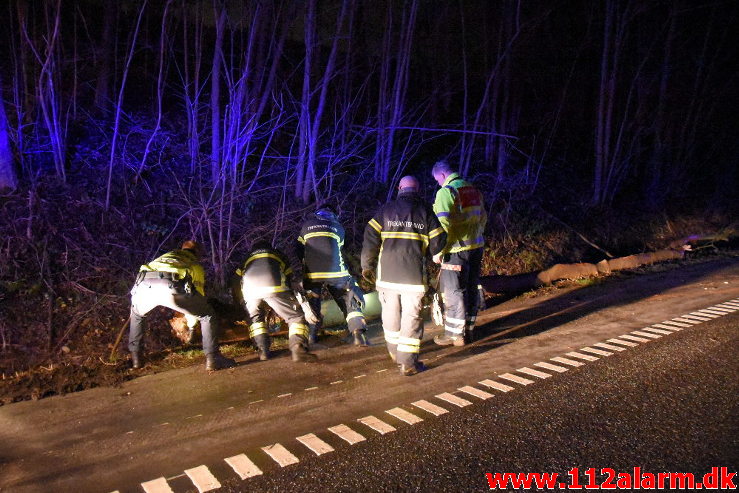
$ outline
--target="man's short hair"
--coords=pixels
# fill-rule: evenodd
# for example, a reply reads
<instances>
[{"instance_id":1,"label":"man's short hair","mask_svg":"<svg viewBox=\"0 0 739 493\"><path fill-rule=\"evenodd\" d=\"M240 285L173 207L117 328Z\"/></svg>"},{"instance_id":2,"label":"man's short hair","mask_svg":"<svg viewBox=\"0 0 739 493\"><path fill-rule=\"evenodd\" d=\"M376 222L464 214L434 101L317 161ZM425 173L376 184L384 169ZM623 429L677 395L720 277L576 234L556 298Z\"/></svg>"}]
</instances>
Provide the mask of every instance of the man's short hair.
<instances>
[{"instance_id":1,"label":"man's short hair","mask_svg":"<svg viewBox=\"0 0 739 493\"><path fill-rule=\"evenodd\" d=\"M440 173L453 173L455 170L451 166L446 160L438 160L434 165L432 169L432 176Z\"/></svg>"},{"instance_id":2,"label":"man's short hair","mask_svg":"<svg viewBox=\"0 0 739 493\"><path fill-rule=\"evenodd\" d=\"M185 250L189 250L196 254L198 257L202 257L204 254L204 248L202 244L194 240L187 240L182 243L181 249Z\"/></svg>"}]
</instances>

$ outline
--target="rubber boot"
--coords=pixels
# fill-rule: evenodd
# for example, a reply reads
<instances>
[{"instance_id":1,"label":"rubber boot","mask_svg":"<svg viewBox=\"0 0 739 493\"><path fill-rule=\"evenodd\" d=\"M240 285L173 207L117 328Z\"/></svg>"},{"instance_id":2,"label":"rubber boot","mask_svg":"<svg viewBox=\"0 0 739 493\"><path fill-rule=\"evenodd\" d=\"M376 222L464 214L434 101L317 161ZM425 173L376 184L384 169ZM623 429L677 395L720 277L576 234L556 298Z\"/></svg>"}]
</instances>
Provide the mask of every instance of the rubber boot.
<instances>
[{"instance_id":1,"label":"rubber boot","mask_svg":"<svg viewBox=\"0 0 739 493\"><path fill-rule=\"evenodd\" d=\"M271 353L269 349L271 340L269 334L262 334L255 336L254 341L259 355L259 359L263 361L267 360L271 357Z\"/></svg>"},{"instance_id":2,"label":"rubber boot","mask_svg":"<svg viewBox=\"0 0 739 493\"><path fill-rule=\"evenodd\" d=\"M302 346L295 346L291 349L292 357L292 361L297 362L313 362L317 361L317 355L312 353L308 352L306 348Z\"/></svg>"},{"instance_id":3,"label":"rubber boot","mask_svg":"<svg viewBox=\"0 0 739 493\"><path fill-rule=\"evenodd\" d=\"M406 376L411 376L424 371L428 369L424 363L420 361L416 361L413 365L409 365L401 364L400 367L400 371L401 375Z\"/></svg>"},{"instance_id":4,"label":"rubber boot","mask_svg":"<svg viewBox=\"0 0 739 493\"><path fill-rule=\"evenodd\" d=\"M133 369L137 369L141 368L141 360L140 353L136 352L132 352L131 355L131 359L132 367Z\"/></svg>"},{"instance_id":5,"label":"rubber boot","mask_svg":"<svg viewBox=\"0 0 739 493\"><path fill-rule=\"evenodd\" d=\"M356 346L360 346L365 347L369 346L369 343L365 335L364 331L360 330L358 330L353 332L353 344Z\"/></svg>"},{"instance_id":6,"label":"rubber boot","mask_svg":"<svg viewBox=\"0 0 739 493\"><path fill-rule=\"evenodd\" d=\"M261 361L265 361L271 358L271 353L268 347L259 346L258 349L259 358Z\"/></svg>"},{"instance_id":7,"label":"rubber boot","mask_svg":"<svg viewBox=\"0 0 739 493\"><path fill-rule=\"evenodd\" d=\"M231 367L235 365L235 361L233 359L225 357L220 353L216 353L212 354L206 354L206 370L211 371L216 371L222 369Z\"/></svg>"}]
</instances>

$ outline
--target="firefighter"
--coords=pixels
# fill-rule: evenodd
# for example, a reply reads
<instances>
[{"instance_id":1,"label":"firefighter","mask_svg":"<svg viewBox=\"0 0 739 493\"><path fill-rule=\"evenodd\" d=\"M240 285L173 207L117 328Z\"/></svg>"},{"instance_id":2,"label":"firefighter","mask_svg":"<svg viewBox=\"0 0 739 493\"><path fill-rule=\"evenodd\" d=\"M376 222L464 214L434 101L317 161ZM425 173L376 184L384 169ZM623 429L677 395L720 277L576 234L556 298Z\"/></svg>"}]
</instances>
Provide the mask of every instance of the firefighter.
<instances>
[{"instance_id":1,"label":"firefighter","mask_svg":"<svg viewBox=\"0 0 739 493\"><path fill-rule=\"evenodd\" d=\"M269 242L257 241L242 267L237 273L241 276L241 287L246 310L251 320L249 329L251 337L258 349L260 360L267 360L271 356L269 348L271 340L265 318L266 306L270 307L280 317L285 320L289 328L289 345L293 361L315 361L316 355L308 352L308 327L298 301L292 291L292 270L285 255L273 248Z\"/></svg>"},{"instance_id":2,"label":"firefighter","mask_svg":"<svg viewBox=\"0 0 739 493\"><path fill-rule=\"evenodd\" d=\"M426 369L425 365L418 360L423 332L422 299L427 289L426 274L426 259L441 252L446 240L446 234L431 208L423 202L418 192L419 186L416 177L406 176L400 180L397 199L389 202L380 208L365 228L361 261L363 277L376 285L381 303L383 328L389 354L399 366L402 375L410 376Z\"/></svg>"},{"instance_id":3,"label":"firefighter","mask_svg":"<svg viewBox=\"0 0 739 493\"><path fill-rule=\"evenodd\" d=\"M146 264L141 266L137 280L131 292L131 308L129 334L129 347L133 368L141 368L142 337L147 313L157 306L163 306L184 313L191 331L197 321L201 325L203 348L206 358L206 370L216 370L235 365L234 360L221 356L217 344L217 332L218 328L214 310L205 297L205 273L200 261L204 250L196 241L188 240L183 243L180 249L169 252Z\"/></svg>"},{"instance_id":4,"label":"firefighter","mask_svg":"<svg viewBox=\"0 0 739 493\"><path fill-rule=\"evenodd\" d=\"M311 307L320 321L310 325L310 342L314 343L322 324L321 307L321 296L324 286L336 303L346 319L348 331L353 335L354 344L358 346L369 346L366 337L366 323L362 310L364 303L363 294L347 269L342 252L345 236L345 232L334 211L328 205L323 205L307 218L302 225L297 241L297 254L303 265L303 287L307 292Z\"/></svg>"},{"instance_id":5,"label":"firefighter","mask_svg":"<svg viewBox=\"0 0 739 493\"><path fill-rule=\"evenodd\" d=\"M437 162L432 169L432 175L441 188L437 192L433 209L447 234L447 243L442 253L434 257L435 262L441 264L440 283L445 308L444 313L445 334L434 337L435 344L462 346L473 340L473 332L480 303L479 281L484 245L484 233L486 217L482 194L470 183L465 180L444 160Z\"/></svg>"}]
</instances>

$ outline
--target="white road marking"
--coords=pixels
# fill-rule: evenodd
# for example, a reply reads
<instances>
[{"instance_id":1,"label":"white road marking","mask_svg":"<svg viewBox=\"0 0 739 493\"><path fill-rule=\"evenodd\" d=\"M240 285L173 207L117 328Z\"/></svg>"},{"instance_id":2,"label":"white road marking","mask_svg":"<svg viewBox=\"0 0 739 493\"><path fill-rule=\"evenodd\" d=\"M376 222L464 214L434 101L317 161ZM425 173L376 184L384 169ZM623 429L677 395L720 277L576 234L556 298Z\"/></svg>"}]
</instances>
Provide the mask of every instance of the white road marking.
<instances>
[{"instance_id":1,"label":"white road marking","mask_svg":"<svg viewBox=\"0 0 739 493\"><path fill-rule=\"evenodd\" d=\"M638 346L638 344L633 342L620 339L616 338L612 338L607 340L608 342L616 344L624 345L628 347L634 347Z\"/></svg>"},{"instance_id":2,"label":"white road marking","mask_svg":"<svg viewBox=\"0 0 739 493\"><path fill-rule=\"evenodd\" d=\"M661 338L661 336L656 334L647 332L639 331L632 331L632 334L636 334L636 335L650 338L655 339Z\"/></svg>"},{"instance_id":3,"label":"white road marking","mask_svg":"<svg viewBox=\"0 0 739 493\"><path fill-rule=\"evenodd\" d=\"M243 480L254 476L261 475L262 471L244 454L239 454L239 455L231 457L225 459L225 461L239 476Z\"/></svg>"},{"instance_id":4,"label":"white road marking","mask_svg":"<svg viewBox=\"0 0 739 493\"><path fill-rule=\"evenodd\" d=\"M145 493L173 493L173 490L172 490L164 477L162 477L142 483L141 485Z\"/></svg>"},{"instance_id":5,"label":"white road marking","mask_svg":"<svg viewBox=\"0 0 739 493\"><path fill-rule=\"evenodd\" d=\"M562 357L554 357L550 360L560 363L575 367L583 366L583 363L570 359Z\"/></svg>"},{"instance_id":6,"label":"white road marking","mask_svg":"<svg viewBox=\"0 0 739 493\"><path fill-rule=\"evenodd\" d=\"M249 402L249 404L253 404L261 402L263 402L263 399L259 399L261 400L257 400Z\"/></svg>"},{"instance_id":7,"label":"white road marking","mask_svg":"<svg viewBox=\"0 0 739 493\"><path fill-rule=\"evenodd\" d=\"M458 407L464 407L472 404L473 403L450 393L443 393L435 396L438 398L445 401Z\"/></svg>"},{"instance_id":8,"label":"white road marking","mask_svg":"<svg viewBox=\"0 0 739 493\"><path fill-rule=\"evenodd\" d=\"M696 325L701 323L700 321L696 320L687 319L687 318L678 317L668 321L663 322L666 323L670 323L675 324L676 322L681 323L689 324L692 325Z\"/></svg>"},{"instance_id":9,"label":"white road marking","mask_svg":"<svg viewBox=\"0 0 739 493\"><path fill-rule=\"evenodd\" d=\"M683 315L680 317L692 319L702 322L711 320L707 317L703 317L691 314L685 314L687 315Z\"/></svg>"},{"instance_id":10,"label":"white road marking","mask_svg":"<svg viewBox=\"0 0 739 493\"><path fill-rule=\"evenodd\" d=\"M358 419L359 422L369 427L383 435L387 433L397 430L389 424L382 421L374 416L371 415L366 417Z\"/></svg>"},{"instance_id":11,"label":"white road marking","mask_svg":"<svg viewBox=\"0 0 739 493\"><path fill-rule=\"evenodd\" d=\"M669 335L674 333L671 331L661 329L652 327L647 327L641 330L652 332L650 333L652 333L664 335Z\"/></svg>"},{"instance_id":12,"label":"white road marking","mask_svg":"<svg viewBox=\"0 0 739 493\"><path fill-rule=\"evenodd\" d=\"M336 380L338 381L330 382L330 385L333 385L338 384L343 382L343 380Z\"/></svg>"},{"instance_id":13,"label":"white road marking","mask_svg":"<svg viewBox=\"0 0 739 493\"><path fill-rule=\"evenodd\" d=\"M286 397L292 395L292 393L286 393L284 394L278 395L277 398L281 398Z\"/></svg>"},{"instance_id":14,"label":"white road marking","mask_svg":"<svg viewBox=\"0 0 739 493\"><path fill-rule=\"evenodd\" d=\"M504 392L508 392L516 389L515 388L490 379L486 379L479 382L481 384L487 387L495 389Z\"/></svg>"},{"instance_id":15,"label":"white road marking","mask_svg":"<svg viewBox=\"0 0 739 493\"><path fill-rule=\"evenodd\" d=\"M719 318L720 315L715 314L710 312L705 312L705 310L700 310L696 312L691 312L692 315L696 315L711 318Z\"/></svg>"},{"instance_id":16,"label":"white road marking","mask_svg":"<svg viewBox=\"0 0 739 493\"><path fill-rule=\"evenodd\" d=\"M666 322L665 322L657 324L653 324L652 327L659 328L674 332L683 330L684 327L680 327L675 325L669 324ZM686 324L682 324L680 325L684 325Z\"/></svg>"},{"instance_id":17,"label":"white road marking","mask_svg":"<svg viewBox=\"0 0 739 493\"><path fill-rule=\"evenodd\" d=\"M720 308L729 310L731 312L739 310L739 306L737 306L727 303L723 303L715 306L717 307L715 308Z\"/></svg>"},{"instance_id":18,"label":"white road marking","mask_svg":"<svg viewBox=\"0 0 739 493\"><path fill-rule=\"evenodd\" d=\"M614 345L602 342L599 342L592 345L600 348L607 349L613 351L624 351L627 349L626 348L619 346L614 346Z\"/></svg>"},{"instance_id":19,"label":"white road marking","mask_svg":"<svg viewBox=\"0 0 739 493\"><path fill-rule=\"evenodd\" d=\"M710 310L715 311L727 313L732 313L737 310L735 309L725 308L718 305L716 305L712 307L711 306Z\"/></svg>"},{"instance_id":20,"label":"white road marking","mask_svg":"<svg viewBox=\"0 0 739 493\"><path fill-rule=\"evenodd\" d=\"M398 407L385 411L385 412L408 424L413 425L423 421L423 419L399 407Z\"/></svg>"},{"instance_id":21,"label":"white road marking","mask_svg":"<svg viewBox=\"0 0 739 493\"><path fill-rule=\"evenodd\" d=\"M188 476L200 493L202 493L222 487L220 483L205 465L201 465L194 468L188 469L183 472Z\"/></svg>"},{"instance_id":22,"label":"white road marking","mask_svg":"<svg viewBox=\"0 0 739 493\"><path fill-rule=\"evenodd\" d=\"M524 373L541 379L545 379L551 377L551 374L550 374L526 367L523 367L516 370L519 372Z\"/></svg>"},{"instance_id":23,"label":"white road marking","mask_svg":"<svg viewBox=\"0 0 739 493\"><path fill-rule=\"evenodd\" d=\"M278 443L261 448L266 453L276 462L282 467L285 467L292 464L298 463L299 459L295 456L282 445Z\"/></svg>"},{"instance_id":24,"label":"white road marking","mask_svg":"<svg viewBox=\"0 0 739 493\"><path fill-rule=\"evenodd\" d=\"M507 380L523 385L527 385L535 383L534 381L509 373L498 375L498 377Z\"/></svg>"},{"instance_id":25,"label":"white road marking","mask_svg":"<svg viewBox=\"0 0 739 493\"><path fill-rule=\"evenodd\" d=\"M613 353L608 351L604 351L602 350L589 347L584 347L580 349L580 351L584 351L588 353L596 354L602 356L608 356L613 355Z\"/></svg>"},{"instance_id":26,"label":"white road marking","mask_svg":"<svg viewBox=\"0 0 739 493\"><path fill-rule=\"evenodd\" d=\"M360 375L354 376L354 379L358 379L361 378L366 377L366 374L362 374Z\"/></svg>"},{"instance_id":27,"label":"white road marking","mask_svg":"<svg viewBox=\"0 0 739 493\"><path fill-rule=\"evenodd\" d=\"M448 412L448 410L444 408L432 403L425 400L420 400L412 403L413 405L434 415L434 416L438 416L444 414Z\"/></svg>"},{"instance_id":28,"label":"white road marking","mask_svg":"<svg viewBox=\"0 0 739 493\"><path fill-rule=\"evenodd\" d=\"M728 305L733 306L739 308L739 302L733 301L729 301L722 303L724 305Z\"/></svg>"},{"instance_id":29,"label":"white road marking","mask_svg":"<svg viewBox=\"0 0 739 493\"><path fill-rule=\"evenodd\" d=\"M624 334L626 335L619 336L619 338L628 340L635 341L642 343L650 342L650 339L646 339L641 337L634 336L629 334Z\"/></svg>"},{"instance_id":30,"label":"white road marking","mask_svg":"<svg viewBox=\"0 0 739 493\"><path fill-rule=\"evenodd\" d=\"M327 429L351 445L358 443L365 440L365 437L350 428L346 425L342 424L331 427Z\"/></svg>"},{"instance_id":31,"label":"white road marking","mask_svg":"<svg viewBox=\"0 0 739 493\"><path fill-rule=\"evenodd\" d=\"M311 391L316 390L319 388L314 386L314 387L305 388L304 391Z\"/></svg>"},{"instance_id":32,"label":"white road marking","mask_svg":"<svg viewBox=\"0 0 739 493\"><path fill-rule=\"evenodd\" d=\"M599 358L589 355L576 352L567 352L566 355L587 361L595 361L599 359Z\"/></svg>"},{"instance_id":33,"label":"white road marking","mask_svg":"<svg viewBox=\"0 0 739 493\"><path fill-rule=\"evenodd\" d=\"M485 391L476 388L471 386L463 386L457 390L459 390L467 394L471 395L480 399L485 400L493 397L493 395Z\"/></svg>"},{"instance_id":34,"label":"white road marking","mask_svg":"<svg viewBox=\"0 0 739 493\"><path fill-rule=\"evenodd\" d=\"M296 437L296 439L312 451L317 455L320 455L334 451L334 448L311 432L310 434Z\"/></svg>"},{"instance_id":35,"label":"white road marking","mask_svg":"<svg viewBox=\"0 0 739 493\"><path fill-rule=\"evenodd\" d=\"M556 365L551 364L547 362L539 362L534 364L534 366L537 366L543 368L560 373L562 373L568 371L568 368Z\"/></svg>"},{"instance_id":36,"label":"white road marking","mask_svg":"<svg viewBox=\"0 0 739 493\"><path fill-rule=\"evenodd\" d=\"M382 369L375 371L378 373L383 372L388 370L387 367L386 369Z\"/></svg>"}]
</instances>

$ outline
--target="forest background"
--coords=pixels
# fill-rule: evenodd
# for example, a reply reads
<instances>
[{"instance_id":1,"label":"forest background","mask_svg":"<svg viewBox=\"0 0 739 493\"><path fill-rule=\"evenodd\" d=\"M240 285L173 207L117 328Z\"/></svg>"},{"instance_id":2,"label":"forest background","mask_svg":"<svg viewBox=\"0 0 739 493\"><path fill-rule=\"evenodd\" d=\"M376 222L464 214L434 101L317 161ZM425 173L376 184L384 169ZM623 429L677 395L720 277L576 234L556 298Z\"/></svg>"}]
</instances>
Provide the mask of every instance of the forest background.
<instances>
[{"instance_id":1,"label":"forest background","mask_svg":"<svg viewBox=\"0 0 739 493\"><path fill-rule=\"evenodd\" d=\"M347 252L355 271L364 225L376 208L394 195L399 177L415 173L430 203L437 188L428 170L437 159L446 158L483 190L489 217L484 273L515 274L538 269L559 261L590 261L662 247L679 237L730 227L736 216L738 124L736 27L739 4L733 1L552 0L548 1L486 0L4 0L0 8L0 219L0 368L4 374L44 364L92 364L108 352L129 311L128 293L139 265L192 237L205 243L211 295L229 302L227 281L254 241L267 238L290 253L301 220L321 202L335 205L347 230Z\"/></svg>"}]
</instances>

